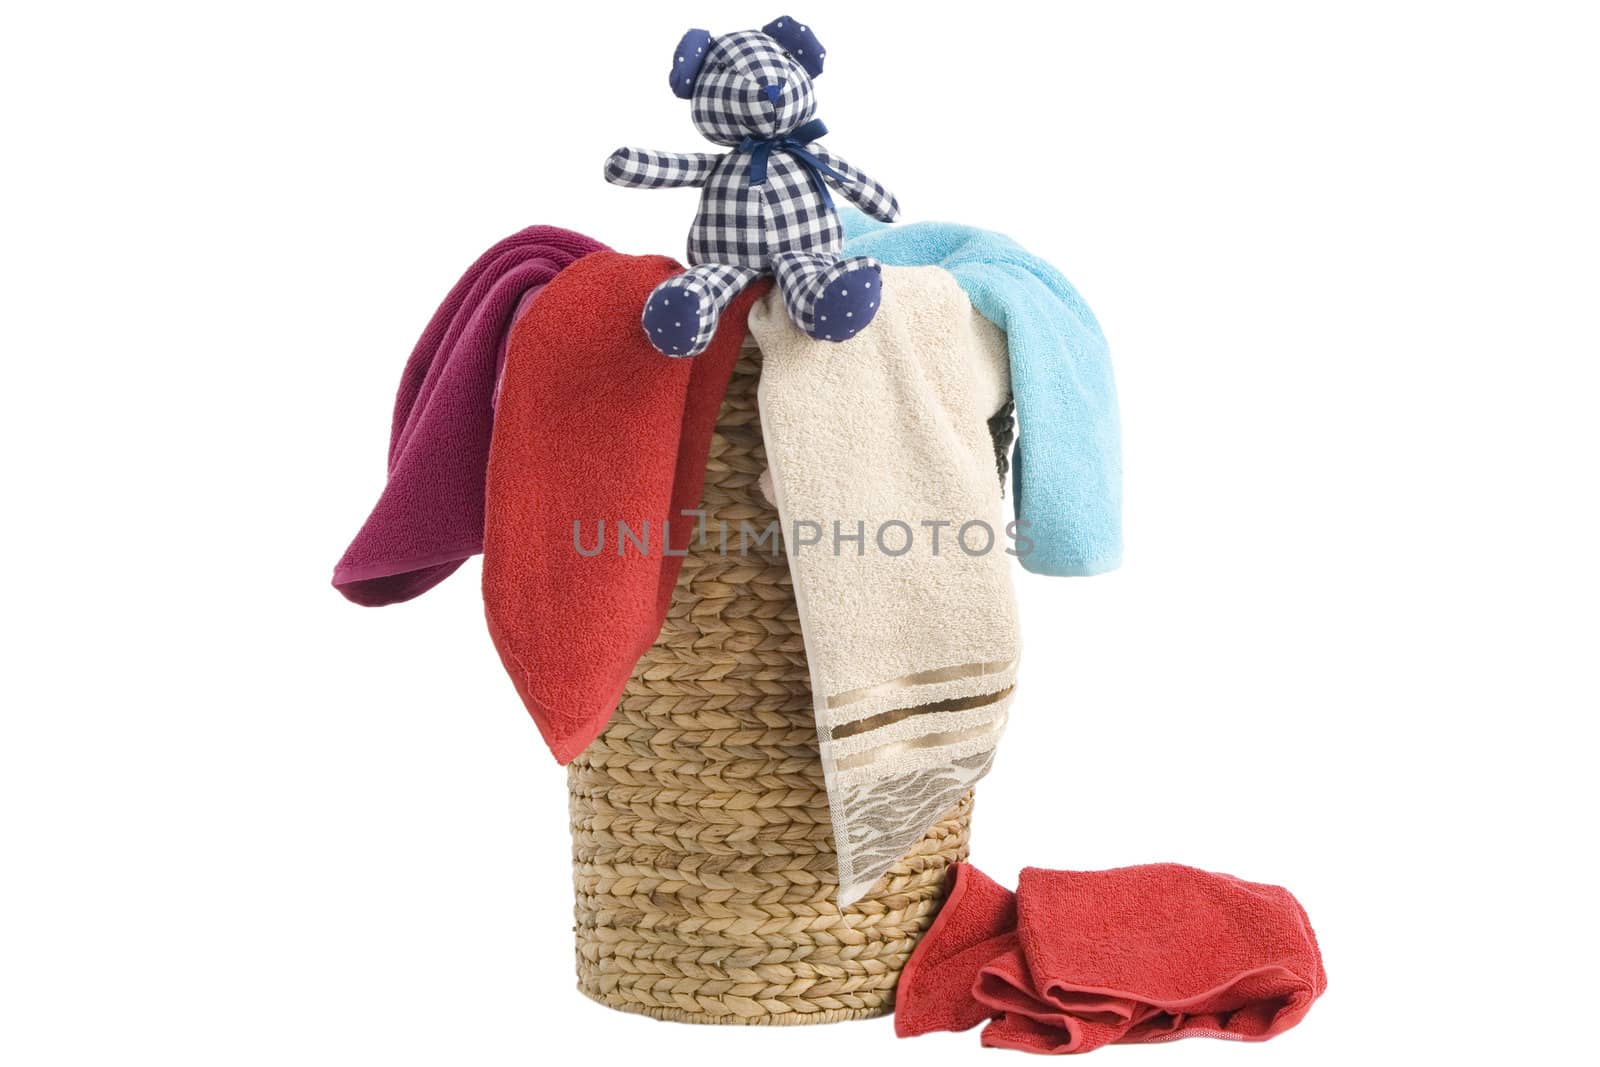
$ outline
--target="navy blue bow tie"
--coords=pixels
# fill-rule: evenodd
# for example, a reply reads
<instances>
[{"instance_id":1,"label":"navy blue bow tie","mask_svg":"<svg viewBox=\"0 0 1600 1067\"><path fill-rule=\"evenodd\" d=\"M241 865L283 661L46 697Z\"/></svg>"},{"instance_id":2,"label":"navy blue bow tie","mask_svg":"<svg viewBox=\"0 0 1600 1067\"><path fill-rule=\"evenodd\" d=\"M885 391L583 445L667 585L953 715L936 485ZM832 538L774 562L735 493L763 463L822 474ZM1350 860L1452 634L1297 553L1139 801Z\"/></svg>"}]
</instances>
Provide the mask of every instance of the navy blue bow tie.
<instances>
[{"instance_id":1,"label":"navy blue bow tie","mask_svg":"<svg viewBox=\"0 0 1600 1067\"><path fill-rule=\"evenodd\" d=\"M812 119L785 136L763 139L745 136L736 150L751 153L750 182L751 186L760 186L766 182L768 160L773 151L784 151L797 159L812 175L826 204L832 209L833 203L825 177L832 177L840 181L846 181L845 176L829 166L805 147L828 133L821 119Z\"/></svg>"}]
</instances>

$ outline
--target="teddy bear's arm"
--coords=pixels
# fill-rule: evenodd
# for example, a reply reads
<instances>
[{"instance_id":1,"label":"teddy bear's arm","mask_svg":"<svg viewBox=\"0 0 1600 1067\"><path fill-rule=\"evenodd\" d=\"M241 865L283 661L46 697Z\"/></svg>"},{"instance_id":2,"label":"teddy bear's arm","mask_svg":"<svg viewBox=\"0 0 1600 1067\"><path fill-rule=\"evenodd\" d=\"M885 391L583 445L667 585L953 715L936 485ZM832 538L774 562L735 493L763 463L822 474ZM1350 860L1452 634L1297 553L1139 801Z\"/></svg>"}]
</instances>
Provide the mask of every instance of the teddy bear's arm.
<instances>
[{"instance_id":1,"label":"teddy bear's arm","mask_svg":"<svg viewBox=\"0 0 1600 1067\"><path fill-rule=\"evenodd\" d=\"M814 143L807 146L809 151L830 167L846 177L843 183L829 178L830 183L861 210L883 222L893 222L899 215L898 203L892 192L849 163L819 144Z\"/></svg>"},{"instance_id":2,"label":"teddy bear's arm","mask_svg":"<svg viewBox=\"0 0 1600 1067\"><path fill-rule=\"evenodd\" d=\"M625 147L619 149L608 158L605 168L605 179L612 184L638 188L660 188L704 185L723 155L714 153L667 153Z\"/></svg>"}]
</instances>

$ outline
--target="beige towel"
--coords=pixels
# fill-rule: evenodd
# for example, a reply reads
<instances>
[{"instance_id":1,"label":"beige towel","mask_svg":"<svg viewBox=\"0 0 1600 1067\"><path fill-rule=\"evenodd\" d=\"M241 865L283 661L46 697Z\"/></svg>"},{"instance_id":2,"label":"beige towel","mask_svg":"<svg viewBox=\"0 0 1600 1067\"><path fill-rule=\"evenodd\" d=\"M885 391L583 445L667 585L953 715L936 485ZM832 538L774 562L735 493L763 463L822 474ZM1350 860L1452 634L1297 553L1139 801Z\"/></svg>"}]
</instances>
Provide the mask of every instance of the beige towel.
<instances>
[{"instance_id":1,"label":"beige towel","mask_svg":"<svg viewBox=\"0 0 1600 1067\"><path fill-rule=\"evenodd\" d=\"M884 268L882 307L868 329L845 343L812 341L794 327L774 293L755 304L748 326L763 353L759 403L773 495L780 517L807 650L839 864L841 908L865 894L989 768L1007 713L1020 645L1000 484L988 420L1010 397L1005 334L975 312L956 281L939 267Z\"/></svg>"}]
</instances>

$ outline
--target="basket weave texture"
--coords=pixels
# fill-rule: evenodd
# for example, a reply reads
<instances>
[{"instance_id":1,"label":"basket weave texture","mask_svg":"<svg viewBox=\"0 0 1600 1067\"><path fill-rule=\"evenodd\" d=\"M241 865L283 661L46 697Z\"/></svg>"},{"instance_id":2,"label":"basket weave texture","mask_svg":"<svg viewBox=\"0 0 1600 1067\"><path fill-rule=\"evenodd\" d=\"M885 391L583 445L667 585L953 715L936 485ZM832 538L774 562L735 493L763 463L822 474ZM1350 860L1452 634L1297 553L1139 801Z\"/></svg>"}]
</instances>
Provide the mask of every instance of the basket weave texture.
<instances>
[{"instance_id":1,"label":"basket weave texture","mask_svg":"<svg viewBox=\"0 0 1600 1067\"><path fill-rule=\"evenodd\" d=\"M748 339L733 373L712 441L703 498L707 536L693 541L658 642L640 661L608 728L569 766L578 984L584 994L609 1007L682 1022L782 1025L866 1018L891 1012L898 973L938 909L948 865L966 859L972 800L968 793L866 897L840 912L836 906L837 870L800 625L782 545L740 548L741 521L762 532L778 517L756 487L765 464L756 399L761 354ZM720 552L719 522L728 528L728 553Z\"/></svg>"}]
</instances>

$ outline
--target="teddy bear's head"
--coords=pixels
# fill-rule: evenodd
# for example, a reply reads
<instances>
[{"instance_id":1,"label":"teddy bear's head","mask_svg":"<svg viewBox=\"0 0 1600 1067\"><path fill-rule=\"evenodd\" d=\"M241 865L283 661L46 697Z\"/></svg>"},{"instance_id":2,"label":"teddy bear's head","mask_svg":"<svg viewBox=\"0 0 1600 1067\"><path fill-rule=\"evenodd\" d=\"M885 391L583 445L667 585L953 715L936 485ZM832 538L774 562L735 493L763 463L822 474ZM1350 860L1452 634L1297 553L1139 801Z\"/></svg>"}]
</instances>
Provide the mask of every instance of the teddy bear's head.
<instances>
[{"instance_id":1,"label":"teddy bear's head","mask_svg":"<svg viewBox=\"0 0 1600 1067\"><path fill-rule=\"evenodd\" d=\"M713 38L706 30L689 30L675 50L670 84L675 94L692 102L692 120L700 133L715 144L736 146L747 136L764 139L786 135L815 115L816 105L812 79L821 74L825 52L808 27L785 15L758 30L738 31Z\"/></svg>"}]
</instances>

